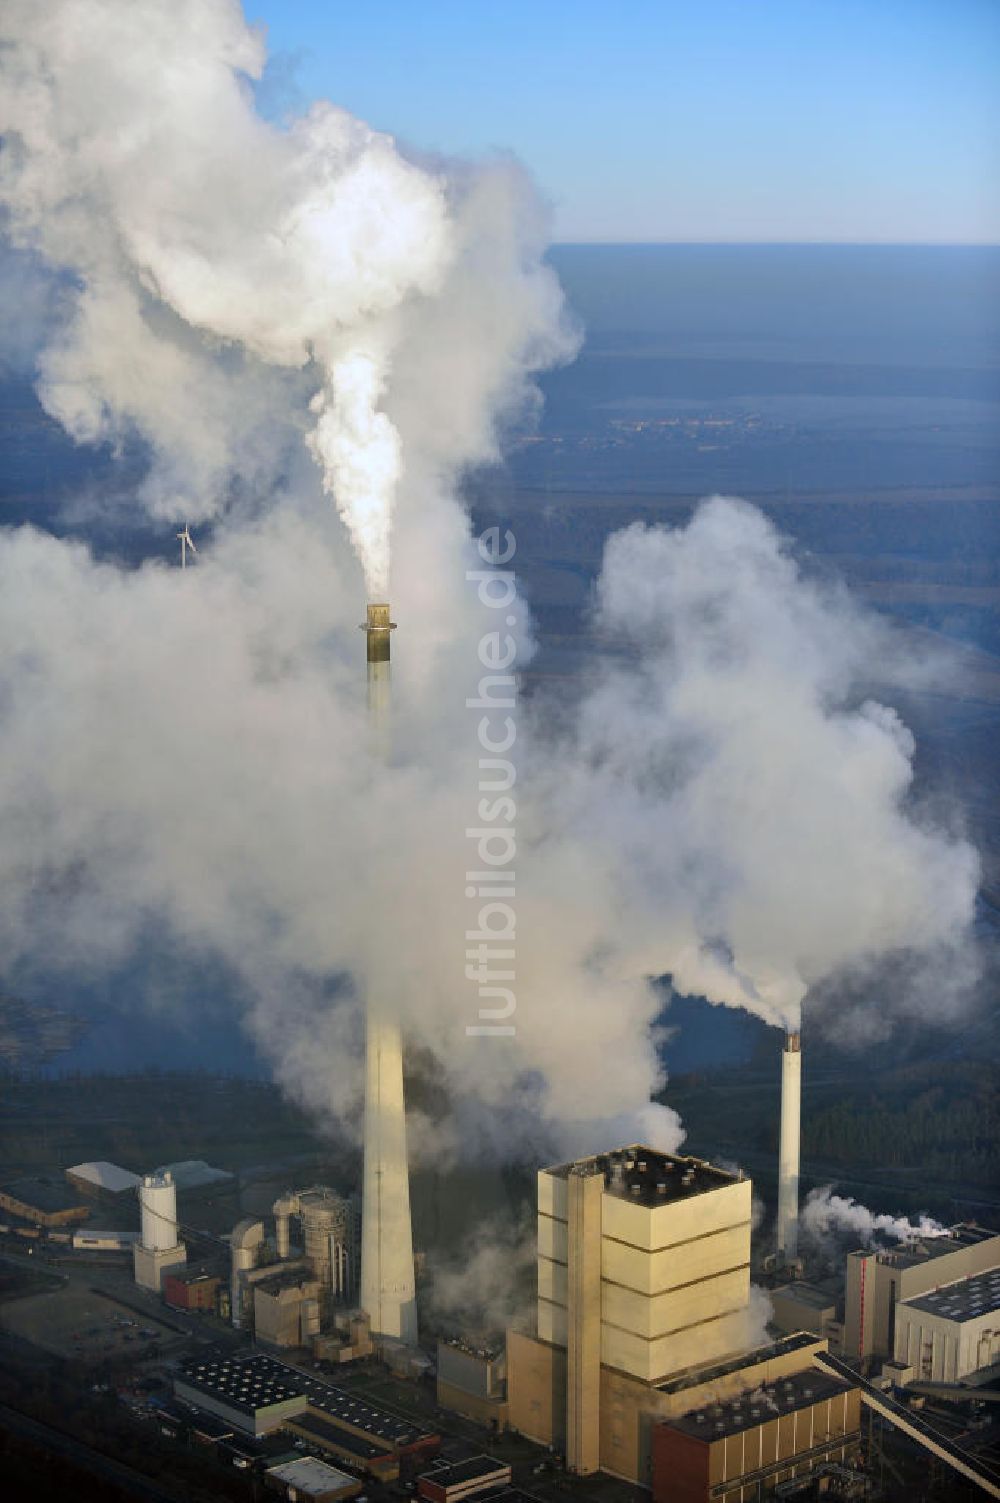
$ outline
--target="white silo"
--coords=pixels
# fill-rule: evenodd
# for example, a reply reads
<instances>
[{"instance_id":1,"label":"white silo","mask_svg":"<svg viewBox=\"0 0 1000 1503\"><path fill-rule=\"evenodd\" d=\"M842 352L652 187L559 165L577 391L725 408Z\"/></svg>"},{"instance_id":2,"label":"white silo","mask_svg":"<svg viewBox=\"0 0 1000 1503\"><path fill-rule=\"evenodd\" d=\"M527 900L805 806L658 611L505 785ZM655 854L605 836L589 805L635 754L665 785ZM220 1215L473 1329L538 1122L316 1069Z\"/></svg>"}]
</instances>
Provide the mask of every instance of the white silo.
<instances>
[{"instance_id":1,"label":"white silo","mask_svg":"<svg viewBox=\"0 0 1000 1503\"><path fill-rule=\"evenodd\" d=\"M163 1272L186 1263L186 1249L179 1239L176 1203L176 1188L170 1172L144 1176L138 1188L140 1211L140 1239L134 1249L134 1280L142 1287L161 1292Z\"/></svg>"},{"instance_id":2,"label":"white silo","mask_svg":"<svg viewBox=\"0 0 1000 1503\"><path fill-rule=\"evenodd\" d=\"M149 1251L162 1251L175 1248L179 1243L176 1206L176 1187L169 1171L159 1175L145 1175L139 1188L142 1246Z\"/></svg>"}]
</instances>

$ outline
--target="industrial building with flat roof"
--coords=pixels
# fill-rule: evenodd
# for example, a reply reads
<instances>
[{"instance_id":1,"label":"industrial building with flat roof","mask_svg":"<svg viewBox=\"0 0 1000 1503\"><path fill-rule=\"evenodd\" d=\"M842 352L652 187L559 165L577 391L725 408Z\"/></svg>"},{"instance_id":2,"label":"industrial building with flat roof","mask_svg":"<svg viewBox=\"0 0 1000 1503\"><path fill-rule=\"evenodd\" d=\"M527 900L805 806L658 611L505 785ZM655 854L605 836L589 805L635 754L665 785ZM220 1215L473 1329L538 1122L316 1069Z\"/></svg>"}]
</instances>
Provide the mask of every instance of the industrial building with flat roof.
<instances>
[{"instance_id":1,"label":"industrial building with flat roof","mask_svg":"<svg viewBox=\"0 0 1000 1503\"><path fill-rule=\"evenodd\" d=\"M430 1503L459 1503L463 1500L509 1484L512 1476L511 1466L485 1454L464 1460L451 1463L443 1463L420 1475L417 1482L417 1493Z\"/></svg>"},{"instance_id":2,"label":"industrial building with flat roof","mask_svg":"<svg viewBox=\"0 0 1000 1503\"><path fill-rule=\"evenodd\" d=\"M265 1485L295 1503L340 1503L340 1500L355 1497L362 1491L362 1482L317 1458L303 1456L268 1468L265 1474Z\"/></svg>"},{"instance_id":3,"label":"industrial building with flat roof","mask_svg":"<svg viewBox=\"0 0 1000 1503\"><path fill-rule=\"evenodd\" d=\"M895 1311L894 1360L897 1369L909 1370L907 1376L920 1381L957 1382L1000 1361L1000 1270L999 1266L984 1273L973 1275L920 1296L898 1302Z\"/></svg>"},{"instance_id":4,"label":"industrial building with flat roof","mask_svg":"<svg viewBox=\"0 0 1000 1503\"><path fill-rule=\"evenodd\" d=\"M266 1434L306 1409L309 1401L300 1386L289 1380L288 1369L278 1375L264 1368L255 1354L231 1357L219 1354L204 1356L200 1354L186 1360L174 1380L174 1391L176 1396L223 1419L236 1428L254 1435Z\"/></svg>"},{"instance_id":5,"label":"industrial building with flat roof","mask_svg":"<svg viewBox=\"0 0 1000 1503\"><path fill-rule=\"evenodd\" d=\"M892 1249L868 1249L851 1252L847 1258L843 1351L846 1358L893 1358L895 1354L895 1328L897 1304L928 1294L940 1285L952 1283L1000 1267L1000 1234L971 1223L953 1227L947 1235L924 1239Z\"/></svg>"},{"instance_id":6,"label":"industrial building with flat roof","mask_svg":"<svg viewBox=\"0 0 1000 1503\"><path fill-rule=\"evenodd\" d=\"M61 1227L88 1220L93 1206L81 1201L79 1193L73 1193L59 1180L53 1180L43 1176L22 1178L9 1182L0 1188L0 1207L39 1227Z\"/></svg>"},{"instance_id":7,"label":"industrial building with flat roof","mask_svg":"<svg viewBox=\"0 0 1000 1503\"><path fill-rule=\"evenodd\" d=\"M652 1482L654 1503L706 1503L717 1498L724 1503L754 1503L765 1493L808 1473L821 1463L850 1463L860 1442L860 1391L838 1378L811 1369L655 1424L652 1441L653 1461Z\"/></svg>"},{"instance_id":8,"label":"industrial building with flat roof","mask_svg":"<svg viewBox=\"0 0 1000 1503\"><path fill-rule=\"evenodd\" d=\"M506 1377L506 1353L454 1340L439 1340L437 1350L436 1394L438 1404L442 1407L464 1415L501 1432L507 1425Z\"/></svg>"},{"instance_id":9,"label":"industrial building with flat roof","mask_svg":"<svg viewBox=\"0 0 1000 1503\"><path fill-rule=\"evenodd\" d=\"M842 1333L837 1321L837 1296L829 1289L801 1281L797 1281L769 1290L772 1309L771 1324L785 1333L805 1331L837 1341L838 1348Z\"/></svg>"},{"instance_id":10,"label":"industrial building with flat roof","mask_svg":"<svg viewBox=\"0 0 1000 1503\"><path fill-rule=\"evenodd\" d=\"M127 1230L87 1228L75 1231L72 1235L72 1245L75 1250L85 1252L111 1252L132 1253L140 1235L139 1231Z\"/></svg>"},{"instance_id":11,"label":"industrial building with flat roof","mask_svg":"<svg viewBox=\"0 0 1000 1503\"><path fill-rule=\"evenodd\" d=\"M175 1395L224 1419L245 1433L263 1435L281 1426L331 1456L386 1481L395 1480L403 1457L426 1461L432 1459L440 1445L440 1436L375 1406L310 1374L304 1373L257 1350L234 1356L216 1351L186 1360L174 1381Z\"/></svg>"},{"instance_id":12,"label":"industrial building with flat roof","mask_svg":"<svg viewBox=\"0 0 1000 1503\"><path fill-rule=\"evenodd\" d=\"M165 1303L177 1309L193 1311L215 1311L219 1291L222 1281L219 1275L206 1269L187 1268L182 1271L168 1271L163 1274L162 1292Z\"/></svg>"},{"instance_id":13,"label":"industrial building with flat roof","mask_svg":"<svg viewBox=\"0 0 1000 1503\"><path fill-rule=\"evenodd\" d=\"M179 1191L186 1192L215 1188L234 1180L234 1175L230 1172L215 1167L202 1160L183 1160L159 1166L151 1172L157 1176L169 1175Z\"/></svg>"},{"instance_id":14,"label":"industrial building with flat roof","mask_svg":"<svg viewBox=\"0 0 1000 1503\"><path fill-rule=\"evenodd\" d=\"M92 1161L74 1165L65 1170L65 1177L70 1184L86 1193L99 1195L113 1199L121 1195L135 1194L142 1177L109 1161Z\"/></svg>"}]
</instances>

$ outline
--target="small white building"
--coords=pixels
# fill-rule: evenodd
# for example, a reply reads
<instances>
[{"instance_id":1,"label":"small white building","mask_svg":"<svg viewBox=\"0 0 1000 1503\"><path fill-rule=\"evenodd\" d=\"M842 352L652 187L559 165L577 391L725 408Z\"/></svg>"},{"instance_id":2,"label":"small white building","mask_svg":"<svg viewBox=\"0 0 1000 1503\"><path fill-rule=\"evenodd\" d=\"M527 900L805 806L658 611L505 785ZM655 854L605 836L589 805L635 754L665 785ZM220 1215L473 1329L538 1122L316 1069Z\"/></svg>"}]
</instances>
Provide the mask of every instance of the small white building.
<instances>
[{"instance_id":1,"label":"small white building","mask_svg":"<svg viewBox=\"0 0 1000 1503\"><path fill-rule=\"evenodd\" d=\"M81 1251L107 1251L132 1252L139 1239L139 1232L127 1230L92 1229L74 1232L72 1239L73 1249Z\"/></svg>"},{"instance_id":2,"label":"small white building","mask_svg":"<svg viewBox=\"0 0 1000 1503\"><path fill-rule=\"evenodd\" d=\"M999 1266L896 1304L894 1354L896 1366L911 1370L916 1381L958 1382L969 1375L1000 1361L1000 1270Z\"/></svg>"}]
</instances>

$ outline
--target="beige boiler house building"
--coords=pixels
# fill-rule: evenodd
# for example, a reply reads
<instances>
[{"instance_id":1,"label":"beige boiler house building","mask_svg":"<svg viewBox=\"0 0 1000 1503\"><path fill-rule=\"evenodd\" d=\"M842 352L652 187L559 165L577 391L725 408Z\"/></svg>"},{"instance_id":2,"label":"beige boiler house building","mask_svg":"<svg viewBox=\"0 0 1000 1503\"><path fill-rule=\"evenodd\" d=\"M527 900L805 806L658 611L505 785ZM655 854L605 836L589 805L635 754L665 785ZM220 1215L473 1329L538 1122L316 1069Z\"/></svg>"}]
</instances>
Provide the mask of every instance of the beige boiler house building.
<instances>
[{"instance_id":1,"label":"beige boiler house building","mask_svg":"<svg viewBox=\"0 0 1000 1503\"><path fill-rule=\"evenodd\" d=\"M826 1348L825 1339L798 1332L774 1343L747 1351L751 1223L751 1181L700 1160L633 1146L543 1170L538 1175L538 1278L537 1335L508 1332L508 1403L511 1428L564 1452L569 1469L582 1473L602 1470L648 1487L654 1485L654 1437L660 1426L732 1397L812 1371L812 1355ZM795 1451L765 1456L752 1443L764 1421L747 1404L738 1421L751 1438L739 1454L758 1459L730 1479L734 1500L751 1495L765 1473L770 1482L799 1474L813 1459ZM853 1426L816 1450L846 1458L855 1442ZM812 1403L812 1384L804 1381L795 1406Z\"/></svg>"}]
</instances>

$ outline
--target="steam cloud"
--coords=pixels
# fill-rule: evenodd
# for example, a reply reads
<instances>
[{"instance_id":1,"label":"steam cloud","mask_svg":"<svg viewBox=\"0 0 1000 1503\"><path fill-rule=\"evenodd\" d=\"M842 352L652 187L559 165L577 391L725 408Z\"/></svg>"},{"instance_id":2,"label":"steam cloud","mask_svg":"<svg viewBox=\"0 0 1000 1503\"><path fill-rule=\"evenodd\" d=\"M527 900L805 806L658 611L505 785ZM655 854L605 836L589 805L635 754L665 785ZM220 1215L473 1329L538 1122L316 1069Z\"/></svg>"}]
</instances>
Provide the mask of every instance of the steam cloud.
<instances>
[{"instance_id":1,"label":"steam cloud","mask_svg":"<svg viewBox=\"0 0 1000 1503\"><path fill-rule=\"evenodd\" d=\"M949 1229L927 1215L921 1215L915 1222L883 1213L875 1213L852 1198L838 1196L829 1185L810 1191L799 1217L803 1230L817 1243L849 1237L868 1247L878 1238L903 1242L946 1236Z\"/></svg>"},{"instance_id":2,"label":"steam cloud","mask_svg":"<svg viewBox=\"0 0 1000 1503\"><path fill-rule=\"evenodd\" d=\"M533 399L529 374L573 351L558 285L543 263L545 216L516 165L425 163L326 103L280 130L255 114L252 85L263 67L263 44L229 0L92 0L84 27L74 0L10 0L3 14L2 196L14 245L73 277L38 337L41 400L80 443L144 438L151 458L137 501L163 518L214 519L193 569L102 565L84 548L23 527L0 535L0 942L9 988L39 989L64 972L99 978L156 939L190 959L223 963L280 1078L319 1112L347 1120L358 1113L361 1012L349 977L397 1003L408 1038L435 1059L448 1115L415 1120L413 1141L428 1151L577 1153L642 1139L671 1150L683 1137L675 1114L649 1101L661 1083L656 978L779 1023L796 1021L805 992L895 956L948 957L965 945L977 879L976 855L962 839L918 819L909 803L913 738L869 684L875 662L890 690L914 672L878 623L801 575L785 543L760 513L735 499L710 499L683 529L630 527L610 538L596 595L597 620L615 648L555 731L540 696L517 713L517 1036L469 1039L478 1003L463 957L476 906L463 895L479 798L478 642L499 623L465 578L482 565L455 489L462 467L494 456L502 422ZM372 771L356 625L364 586L328 497L333 495L373 595L384 591L392 514L395 689L392 765ZM527 611L510 604L520 666L532 650Z\"/></svg>"},{"instance_id":3,"label":"steam cloud","mask_svg":"<svg viewBox=\"0 0 1000 1503\"><path fill-rule=\"evenodd\" d=\"M486 1219L453 1258L432 1263L429 1302L436 1328L488 1338L509 1328L524 1329L530 1327L535 1305L536 1232L533 1217L524 1217L521 1225L499 1216Z\"/></svg>"},{"instance_id":4,"label":"steam cloud","mask_svg":"<svg viewBox=\"0 0 1000 1503\"><path fill-rule=\"evenodd\" d=\"M197 520L217 513L229 482L249 469L258 481L269 465L255 432L262 408L299 372L311 390L309 444L362 562L370 596L384 598L388 585L390 523L404 439L392 375L398 364L400 389L413 380L437 302L455 306L473 266L498 273L494 308L435 331L485 341L478 372L467 348L449 351L473 385L460 399L466 421L452 426L445 455L450 464L492 454L492 414L521 374L528 345L537 365L566 354L572 344L558 320L559 294L532 244L531 212L510 165L498 164L472 175L410 161L388 138L324 101L281 131L256 114L252 89L266 61L263 37L246 25L236 0L95 0L82 23L75 0L11 0L1 26L6 51L0 126L8 141L1 192L14 242L75 273L79 283L69 324L43 356L41 394L46 407L82 442L117 437L131 424L151 441L159 458L145 489L154 511ZM481 244L498 203L510 195L525 202L527 222Z\"/></svg>"}]
</instances>

